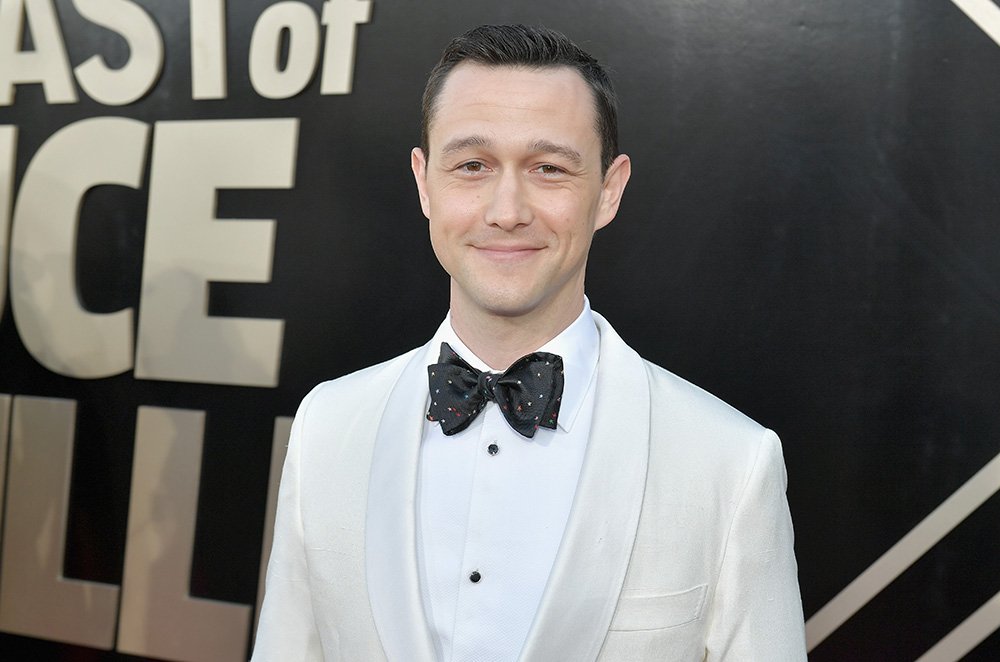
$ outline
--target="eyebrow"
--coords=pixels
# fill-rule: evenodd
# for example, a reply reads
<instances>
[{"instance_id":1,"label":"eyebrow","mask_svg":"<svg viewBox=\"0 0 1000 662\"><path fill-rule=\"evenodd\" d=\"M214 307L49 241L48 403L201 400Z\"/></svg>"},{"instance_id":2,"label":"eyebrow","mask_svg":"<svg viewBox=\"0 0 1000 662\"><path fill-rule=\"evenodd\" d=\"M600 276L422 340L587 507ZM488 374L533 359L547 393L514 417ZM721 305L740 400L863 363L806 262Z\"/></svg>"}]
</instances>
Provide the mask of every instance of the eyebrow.
<instances>
[{"instance_id":1,"label":"eyebrow","mask_svg":"<svg viewBox=\"0 0 1000 662\"><path fill-rule=\"evenodd\" d=\"M583 162L583 158L577 150L569 146L559 144L546 140L536 140L530 145L530 149L534 152L553 154L559 155L571 161L578 166L582 166Z\"/></svg>"},{"instance_id":2,"label":"eyebrow","mask_svg":"<svg viewBox=\"0 0 1000 662\"><path fill-rule=\"evenodd\" d=\"M542 153L559 155L571 161L578 166L582 166L584 160L579 151L567 145L559 144L548 140L540 139L530 143L529 150L534 153ZM447 156L471 147L492 147L493 141L481 135L472 135L453 139L442 147L442 154Z\"/></svg>"},{"instance_id":3,"label":"eyebrow","mask_svg":"<svg viewBox=\"0 0 1000 662\"><path fill-rule=\"evenodd\" d=\"M456 138L444 145L442 149L442 154L446 156L463 150L470 147L488 147L493 143L489 140L481 135L474 135L464 137Z\"/></svg>"}]
</instances>

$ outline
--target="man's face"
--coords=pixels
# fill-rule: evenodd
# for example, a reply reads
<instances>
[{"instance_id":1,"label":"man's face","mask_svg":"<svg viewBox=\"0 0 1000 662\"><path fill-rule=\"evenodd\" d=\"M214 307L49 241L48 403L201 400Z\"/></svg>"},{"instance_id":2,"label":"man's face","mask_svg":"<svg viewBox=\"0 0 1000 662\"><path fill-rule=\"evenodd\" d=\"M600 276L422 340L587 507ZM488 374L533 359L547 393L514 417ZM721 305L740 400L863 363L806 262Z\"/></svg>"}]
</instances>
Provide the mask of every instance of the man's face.
<instances>
[{"instance_id":1,"label":"man's face","mask_svg":"<svg viewBox=\"0 0 1000 662\"><path fill-rule=\"evenodd\" d=\"M429 133L429 156L414 148L411 161L424 214L429 220L431 242L437 258L452 278L451 301L453 315L484 313L497 316L558 315L582 302L585 268L593 233L613 219L630 172L628 157L619 156L603 177L593 94L578 72L566 67L535 69L485 66L462 62L448 76L438 98Z\"/></svg>"}]
</instances>

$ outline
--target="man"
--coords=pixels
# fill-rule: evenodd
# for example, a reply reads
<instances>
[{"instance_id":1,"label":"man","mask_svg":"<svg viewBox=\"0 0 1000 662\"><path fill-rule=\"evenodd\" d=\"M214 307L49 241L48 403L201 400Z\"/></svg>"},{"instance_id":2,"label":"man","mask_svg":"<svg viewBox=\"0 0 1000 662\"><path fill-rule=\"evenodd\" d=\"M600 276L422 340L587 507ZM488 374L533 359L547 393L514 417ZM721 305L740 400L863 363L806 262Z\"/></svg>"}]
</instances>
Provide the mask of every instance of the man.
<instances>
[{"instance_id":1,"label":"man","mask_svg":"<svg viewBox=\"0 0 1000 662\"><path fill-rule=\"evenodd\" d=\"M429 78L424 98L422 146L411 153L412 168L435 254L451 278L451 312L430 343L390 361L319 386L304 399L295 421L282 480L276 527L254 660L453 661L713 660L782 662L805 659L803 626L780 446L775 435L699 389L638 357L584 299L584 275L592 235L615 217L632 165L618 150L614 92L601 66L559 33L520 26L482 26L453 41Z\"/></svg>"}]
</instances>

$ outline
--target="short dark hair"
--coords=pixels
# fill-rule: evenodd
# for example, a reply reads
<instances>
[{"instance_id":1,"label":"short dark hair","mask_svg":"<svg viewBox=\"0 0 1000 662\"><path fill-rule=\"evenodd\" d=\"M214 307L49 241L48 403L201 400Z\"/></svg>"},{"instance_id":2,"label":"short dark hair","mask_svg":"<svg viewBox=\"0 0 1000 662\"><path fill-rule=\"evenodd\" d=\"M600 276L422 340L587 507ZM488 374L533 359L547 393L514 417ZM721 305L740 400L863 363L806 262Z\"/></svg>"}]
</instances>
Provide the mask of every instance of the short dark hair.
<instances>
[{"instance_id":1,"label":"short dark hair","mask_svg":"<svg viewBox=\"0 0 1000 662\"><path fill-rule=\"evenodd\" d=\"M429 75L422 101L421 148L428 155L430 125L435 109L435 104L448 75L455 66L465 61L492 67L525 67L530 68L569 67L578 72L593 92L601 150L602 173L606 171L618 155L617 98L608 75L598 62L561 33L546 28L520 25L482 25L452 40Z\"/></svg>"}]
</instances>

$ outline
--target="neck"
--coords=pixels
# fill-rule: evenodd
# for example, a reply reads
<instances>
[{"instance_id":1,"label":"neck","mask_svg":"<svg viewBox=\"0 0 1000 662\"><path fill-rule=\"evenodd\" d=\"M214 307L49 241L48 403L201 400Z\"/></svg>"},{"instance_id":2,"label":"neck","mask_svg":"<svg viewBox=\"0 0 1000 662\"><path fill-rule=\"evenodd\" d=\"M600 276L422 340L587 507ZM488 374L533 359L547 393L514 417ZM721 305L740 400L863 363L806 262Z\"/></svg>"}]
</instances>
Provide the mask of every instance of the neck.
<instances>
[{"instance_id":1,"label":"neck","mask_svg":"<svg viewBox=\"0 0 1000 662\"><path fill-rule=\"evenodd\" d=\"M465 345L494 370L503 371L519 358L536 350L570 326L583 310L583 293L570 305L563 305L556 309L550 308L521 315L503 315L454 305L456 299L452 298L451 321L453 329Z\"/></svg>"}]
</instances>

